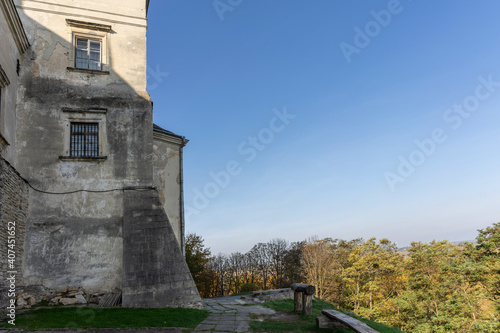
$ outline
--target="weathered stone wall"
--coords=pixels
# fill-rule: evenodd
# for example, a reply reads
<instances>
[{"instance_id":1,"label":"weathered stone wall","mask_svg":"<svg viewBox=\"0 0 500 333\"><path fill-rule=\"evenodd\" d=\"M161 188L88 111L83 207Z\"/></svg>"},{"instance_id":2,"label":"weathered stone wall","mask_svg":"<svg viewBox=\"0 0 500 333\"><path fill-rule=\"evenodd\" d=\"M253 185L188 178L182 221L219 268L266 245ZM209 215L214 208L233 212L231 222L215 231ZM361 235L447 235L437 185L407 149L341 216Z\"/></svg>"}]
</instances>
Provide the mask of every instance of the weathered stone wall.
<instances>
[{"instance_id":1,"label":"weathered stone wall","mask_svg":"<svg viewBox=\"0 0 500 333\"><path fill-rule=\"evenodd\" d=\"M0 158L0 306L3 311L8 303L7 282L7 271L17 271L16 277L21 279L23 263L25 236L25 228L28 209L29 189L28 185L20 176L13 167L2 158ZM8 248L8 230L9 226L11 232L14 230L15 238L14 248ZM14 268L9 266L8 257L8 249L13 251L15 263ZM21 281L16 280L16 286L21 286ZM9 223L14 221L15 225Z\"/></svg>"},{"instance_id":2,"label":"weathered stone wall","mask_svg":"<svg viewBox=\"0 0 500 333\"><path fill-rule=\"evenodd\" d=\"M201 299L171 227L159 198L158 193L154 190L143 191L139 190L126 190L124 194L124 200L125 214L123 228L124 243L123 280L123 307L192 307L201 308Z\"/></svg>"},{"instance_id":3,"label":"weathered stone wall","mask_svg":"<svg viewBox=\"0 0 500 333\"><path fill-rule=\"evenodd\" d=\"M70 194L53 194L33 193L30 199L31 208L27 226L26 260L24 274L24 284L29 285L42 285L53 290L59 290L68 287L83 287L88 293L109 292L121 289L122 279L122 259L123 251L122 228L122 207L114 202L123 202L122 191L114 191L102 193L81 192ZM74 204L76 200L80 205Z\"/></svg>"},{"instance_id":4,"label":"weathered stone wall","mask_svg":"<svg viewBox=\"0 0 500 333\"><path fill-rule=\"evenodd\" d=\"M153 184L153 143L152 104L146 89L146 0L53 0L41 1L15 0L30 46L20 61L19 74L16 78L15 131L9 133L14 138L10 147L16 168L34 189L30 191L29 200L19 191L19 202L11 205L5 193L0 198L2 205L14 206L24 213L22 229L16 231L24 241L24 259L20 285L25 294L36 293L35 298L45 297L67 287L79 288L88 293L108 293L122 289L124 306L159 307L199 307L201 300L157 192L124 191L124 188L151 188ZM98 156L75 157L70 155L71 122L98 123ZM75 68L75 39L99 40L102 67L95 70Z\"/></svg>"},{"instance_id":5,"label":"weathered stone wall","mask_svg":"<svg viewBox=\"0 0 500 333\"><path fill-rule=\"evenodd\" d=\"M180 246L184 246L182 238L184 233L182 222L183 207L181 201L182 190L181 177L181 167L182 148L185 143L181 138L166 135L155 132L153 146L153 185L157 188L160 200L163 205L168 218Z\"/></svg>"},{"instance_id":6,"label":"weathered stone wall","mask_svg":"<svg viewBox=\"0 0 500 333\"><path fill-rule=\"evenodd\" d=\"M17 61L25 62L23 54L28 46L28 42L12 0L0 0L0 93L1 97L0 108L0 154L4 158L12 165L16 168L15 149L16 125L16 108L18 83L17 66Z\"/></svg>"},{"instance_id":7,"label":"weathered stone wall","mask_svg":"<svg viewBox=\"0 0 500 333\"><path fill-rule=\"evenodd\" d=\"M152 186L152 106L146 87L146 24L145 1L127 0L98 1L94 0L71 0L27 1L15 0L30 43L29 60L21 66L18 95L17 112L16 151L18 170L37 190L51 193L34 192L30 199L30 210L27 223L26 260L24 279L25 285L39 285L56 290L66 287L83 287L88 292L110 292L121 288L122 276L123 240L122 236L123 200L121 189L128 186ZM99 158L70 158L69 135L70 122L99 122ZM102 40L102 71L75 69L74 51L74 37L76 33ZM74 28L67 20L85 21L84 28ZM107 31L92 30L93 25L110 27Z\"/></svg>"}]
</instances>

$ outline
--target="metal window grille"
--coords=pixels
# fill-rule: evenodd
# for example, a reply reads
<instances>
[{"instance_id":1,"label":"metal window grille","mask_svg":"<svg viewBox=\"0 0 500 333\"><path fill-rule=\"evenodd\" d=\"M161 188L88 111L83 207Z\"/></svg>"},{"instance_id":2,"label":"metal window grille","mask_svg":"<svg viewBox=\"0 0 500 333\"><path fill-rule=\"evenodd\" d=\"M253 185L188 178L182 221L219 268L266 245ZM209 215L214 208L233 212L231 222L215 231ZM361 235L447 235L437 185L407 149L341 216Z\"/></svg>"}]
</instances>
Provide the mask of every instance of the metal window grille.
<instances>
[{"instance_id":1,"label":"metal window grille","mask_svg":"<svg viewBox=\"0 0 500 333\"><path fill-rule=\"evenodd\" d=\"M71 123L71 157L95 157L99 156L98 133L98 123Z\"/></svg>"},{"instance_id":2,"label":"metal window grille","mask_svg":"<svg viewBox=\"0 0 500 333\"><path fill-rule=\"evenodd\" d=\"M94 40L82 38L76 38L76 51L75 64L76 68L88 69L95 70L101 70L101 41Z\"/></svg>"}]
</instances>

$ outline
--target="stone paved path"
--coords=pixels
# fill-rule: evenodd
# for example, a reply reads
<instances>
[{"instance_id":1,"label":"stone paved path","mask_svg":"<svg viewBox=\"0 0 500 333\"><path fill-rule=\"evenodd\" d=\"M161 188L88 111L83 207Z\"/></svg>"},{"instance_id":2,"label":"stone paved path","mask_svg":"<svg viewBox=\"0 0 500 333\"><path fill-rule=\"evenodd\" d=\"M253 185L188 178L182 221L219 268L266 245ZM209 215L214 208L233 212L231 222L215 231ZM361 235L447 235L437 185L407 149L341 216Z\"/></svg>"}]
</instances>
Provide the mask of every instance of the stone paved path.
<instances>
[{"instance_id":1,"label":"stone paved path","mask_svg":"<svg viewBox=\"0 0 500 333\"><path fill-rule=\"evenodd\" d=\"M249 313L260 314L274 314L275 311L257 304L254 300L242 299L238 296L230 296L226 297L221 297L203 300L204 308L212 313L193 331L196 332L249 332L250 320Z\"/></svg>"}]
</instances>

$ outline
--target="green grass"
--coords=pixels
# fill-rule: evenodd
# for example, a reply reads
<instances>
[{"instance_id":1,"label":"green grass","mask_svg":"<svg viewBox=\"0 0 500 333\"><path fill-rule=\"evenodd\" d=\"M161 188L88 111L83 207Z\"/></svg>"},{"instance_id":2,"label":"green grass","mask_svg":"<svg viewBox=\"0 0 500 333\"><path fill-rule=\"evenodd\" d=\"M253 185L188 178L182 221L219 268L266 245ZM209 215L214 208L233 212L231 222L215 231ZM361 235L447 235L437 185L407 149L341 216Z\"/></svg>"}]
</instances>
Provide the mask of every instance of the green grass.
<instances>
[{"instance_id":1,"label":"green grass","mask_svg":"<svg viewBox=\"0 0 500 333\"><path fill-rule=\"evenodd\" d=\"M316 323L303 322L302 320L298 322L279 322L275 321L263 322L252 321L250 326L253 332L319 332L328 333L333 332L352 333L352 330L338 330L320 329L316 328Z\"/></svg>"},{"instance_id":2,"label":"green grass","mask_svg":"<svg viewBox=\"0 0 500 333\"><path fill-rule=\"evenodd\" d=\"M313 302L313 314L306 316L301 315L299 321L295 322L287 322L267 321L261 322L255 321L251 321L251 329L256 332L312 332L335 333L341 333L354 332L349 329L327 329L318 329L316 326L315 318L321 315L321 310L326 309L333 309L346 313L332 305L319 299L315 299ZM283 300L281 301L272 301L262 304L278 312L293 313L294 305L293 300ZM362 318L354 317L376 330L382 333L404 333L397 328L391 327Z\"/></svg>"},{"instance_id":3,"label":"green grass","mask_svg":"<svg viewBox=\"0 0 500 333\"><path fill-rule=\"evenodd\" d=\"M31 329L64 328L131 328L154 327L175 327L194 328L199 324L209 315L208 311L192 309L173 308L151 309L113 308L67 307L57 307L53 308L46 308L34 309L27 312L16 317L15 328ZM0 327L5 328L12 328L13 326L7 323L1 323Z\"/></svg>"}]
</instances>

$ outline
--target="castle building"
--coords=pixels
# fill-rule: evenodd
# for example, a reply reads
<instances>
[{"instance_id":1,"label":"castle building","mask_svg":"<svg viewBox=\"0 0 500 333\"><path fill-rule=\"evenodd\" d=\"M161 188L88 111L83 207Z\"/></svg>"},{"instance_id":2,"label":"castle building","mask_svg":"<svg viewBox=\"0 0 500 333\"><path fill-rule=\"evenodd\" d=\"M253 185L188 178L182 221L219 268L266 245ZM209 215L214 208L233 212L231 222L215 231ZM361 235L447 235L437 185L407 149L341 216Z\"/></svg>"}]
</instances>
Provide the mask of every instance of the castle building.
<instances>
[{"instance_id":1,"label":"castle building","mask_svg":"<svg viewBox=\"0 0 500 333\"><path fill-rule=\"evenodd\" d=\"M0 264L3 272L10 272L7 249L9 222L15 222L15 268L18 285L24 288L37 287L41 295L69 287L80 287L89 293L109 293L121 291L124 307L199 307L201 300L183 255L184 233L182 191L182 152L187 140L152 123L152 104L147 88L146 40L148 0L0 0L0 146L1 150L0 171Z\"/></svg>"}]
</instances>

